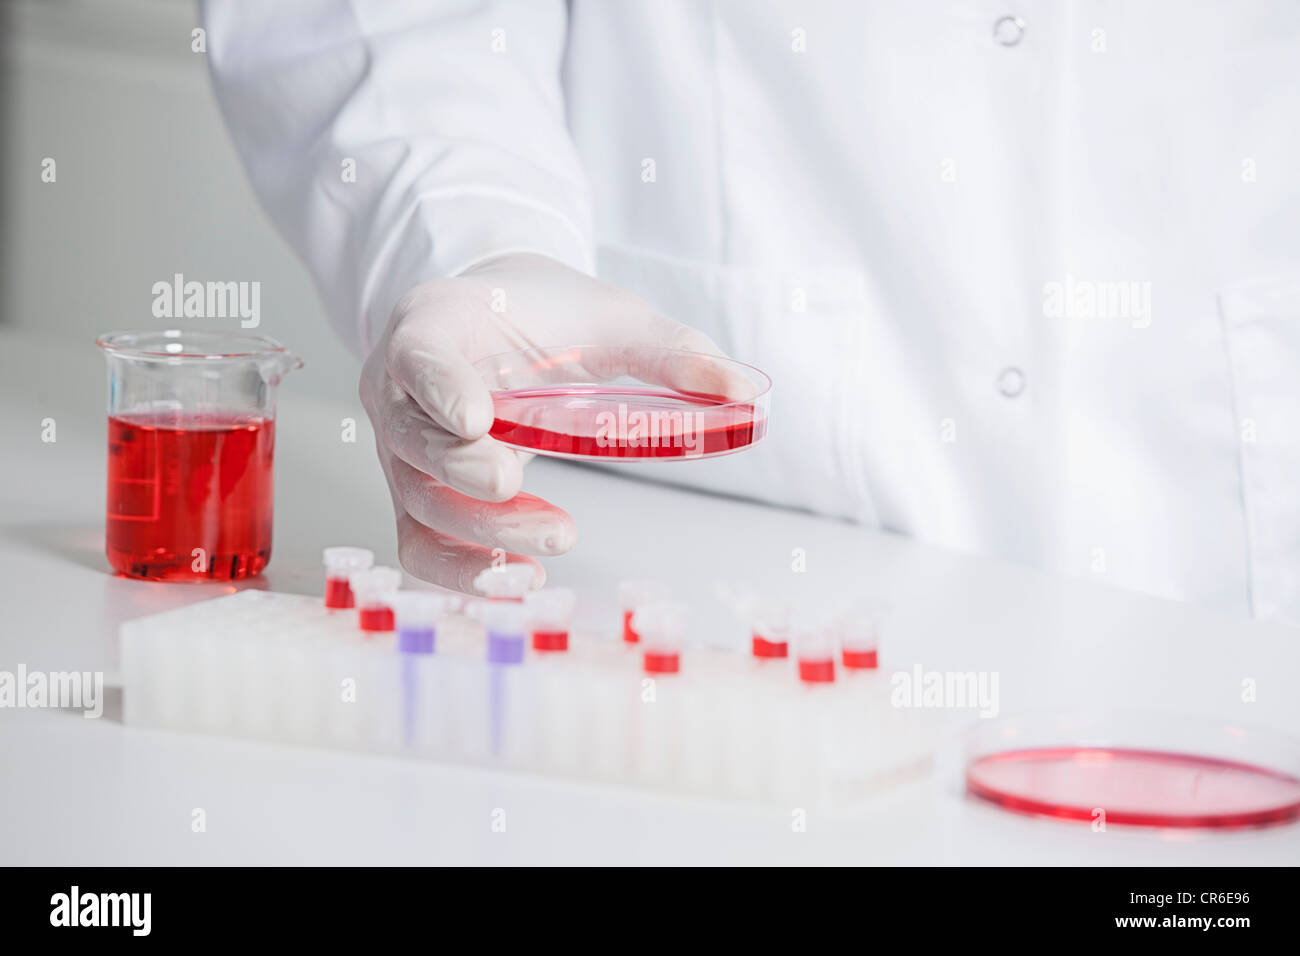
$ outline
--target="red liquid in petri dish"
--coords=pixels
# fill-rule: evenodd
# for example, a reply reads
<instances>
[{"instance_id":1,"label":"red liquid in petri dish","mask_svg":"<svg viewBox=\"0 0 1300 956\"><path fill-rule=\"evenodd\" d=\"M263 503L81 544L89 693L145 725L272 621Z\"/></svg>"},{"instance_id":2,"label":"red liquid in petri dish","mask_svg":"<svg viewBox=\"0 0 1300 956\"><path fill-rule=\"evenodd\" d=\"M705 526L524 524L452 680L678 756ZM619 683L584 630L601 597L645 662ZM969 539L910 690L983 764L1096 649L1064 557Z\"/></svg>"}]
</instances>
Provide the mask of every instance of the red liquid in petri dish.
<instances>
[{"instance_id":1,"label":"red liquid in petri dish","mask_svg":"<svg viewBox=\"0 0 1300 956\"><path fill-rule=\"evenodd\" d=\"M211 415L191 419L167 414L108 418L108 459L106 552L110 565L121 574L153 580L237 580L258 574L269 562L272 536L274 423L269 419Z\"/></svg>"},{"instance_id":2,"label":"red liquid in petri dish","mask_svg":"<svg viewBox=\"0 0 1300 956\"><path fill-rule=\"evenodd\" d=\"M1104 810L1106 823L1172 828L1226 828L1266 826L1300 819L1300 779L1259 766L1182 753L1109 748L1062 747L1008 751L977 758L966 767L967 792L1011 811L1091 823L1098 808Z\"/></svg>"},{"instance_id":3,"label":"red liquid in petri dish","mask_svg":"<svg viewBox=\"0 0 1300 956\"><path fill-rule=\"evenodd\" d=\"M681 393L665 388L645 386L571 386L530 388L493 393L495 419L489 434L505 443L550 455L588 458L685 459L715 456L737 451L761 439L766 431L766 416L748 404L730 404L720 397Z\"/></svg>"}]
</instances>

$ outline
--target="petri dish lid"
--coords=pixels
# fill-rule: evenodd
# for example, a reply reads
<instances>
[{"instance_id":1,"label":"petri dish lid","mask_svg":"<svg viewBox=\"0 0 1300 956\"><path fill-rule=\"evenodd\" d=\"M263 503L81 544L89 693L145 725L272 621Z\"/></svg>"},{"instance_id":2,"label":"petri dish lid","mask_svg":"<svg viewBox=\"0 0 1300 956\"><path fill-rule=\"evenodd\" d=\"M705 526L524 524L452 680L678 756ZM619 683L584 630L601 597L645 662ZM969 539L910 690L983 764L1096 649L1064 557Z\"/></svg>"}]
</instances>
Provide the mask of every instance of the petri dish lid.
<instances>
[{"instance_id":1,"label":"petri dish lid","mask_svg":"<svg viewBox=\"0 0 1300 956\"><path fill-rule=\"evenodd\" d=\"M1227 829L1275 825L1300 820L1300 740L1275 731L1194 717L1140 712L1114 712L1091 714L1040 714L981 721L966 735L965 785L968 796L1016 813L1089 823L1102 818L1106 824L1164 828Z\"/></svg>"},{"instance_id":2,"label":"petri dish lid","mask_svg":"<svg viewBox=\"0 0 1300 956\"><path fill-rule=\"evenodd\" d=\"M735 453L761 441L767 430L771 381L762 371L728 358L690 351L643 347L573 346L518 351L491 356L474 363L493 394L495 416L490 435L507 445L550 457L599 461L665 461L710 458Z\"/></svg>"}]
</instances>

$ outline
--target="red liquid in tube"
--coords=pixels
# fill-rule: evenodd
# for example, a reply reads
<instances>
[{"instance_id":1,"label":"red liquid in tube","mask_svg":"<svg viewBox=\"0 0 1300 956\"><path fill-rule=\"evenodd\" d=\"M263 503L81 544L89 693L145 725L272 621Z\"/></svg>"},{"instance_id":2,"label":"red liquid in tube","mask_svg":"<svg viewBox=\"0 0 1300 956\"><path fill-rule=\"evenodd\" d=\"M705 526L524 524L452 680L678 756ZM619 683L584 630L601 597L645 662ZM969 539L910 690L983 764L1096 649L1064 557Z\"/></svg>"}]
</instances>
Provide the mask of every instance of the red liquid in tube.
<instances>
[{"instance_id":1,"label":"red liquid in tube","mask_svg":"<svg viewBox=\"0 0 1300 956\"><path fill-rule=\"evenodd\" d=\"M878 650L856 651L845 649L842 654L842 661L845 668L850 669L874 669L878 667Z\"/></svg>"},{"instance_id":2,"label":"red liquid in tube","mask_svg":"<svg viewBox=\"0 0 1300 956\"><path fill-rule=\"evenodd\" d=\"M644 669L646 673L655 674L674 674L680 671L680 655L676 652L662 652L646 651L644 655Z\"/></svg>"},{"instance_id":3,"label":"red liquid in tube","mask_svg":"<svg viewBox=\"0 0 1300 956\"><path fill-rule=\"evenodd\" d=\"M532 642L534 650L550 652L568 650L568 631L562 630L549 631L541 630L535 630L532 634Z\"/></svg>"},{"instance_id":4,"label":"red liquid in tube","mask_svg":"<svg viewBox=\"0 0 1300 956\"><path fill-rule=\"evenodd\" d=\"M349 609L355 606L354 597L347 579L339 578L328 578L326 582L324 598L325 607L333 609Z\"/></svg>"},{"instance_id":5,"label":"red liquid in tube","mask_svg":"<svg viewBox=\"0 0 1300 956\"><path fill-rule=\"evenodd\" d=\"M798 664L800 680L806 683L832 683L835 678L834 658L826 658L824 659L799 659Z\"/></svg>"},{"instance_id":6,"label":"red liquid in tube","mask_svg":"<svg viewBox=\"0 0 1300 956\"><path fill-rule=\"evenodd\" d=\"M784 641L777 642L769 641L757 635L752 635L752 654L755 658L770 659L782 659L788 657L788 643Z\"/></svg>"},{"instance_id":7,"label":"red liquid in tube","mask_svg":"<svg viewBox=\"0 0 1300 956\"><path fill-rule=\"evenodd\" d=\"M361 630L369 632L389 632L395 630L395 621L392 609L380 606L362 608L359 612L359 626Z\"/></svg>"}]
</instances>

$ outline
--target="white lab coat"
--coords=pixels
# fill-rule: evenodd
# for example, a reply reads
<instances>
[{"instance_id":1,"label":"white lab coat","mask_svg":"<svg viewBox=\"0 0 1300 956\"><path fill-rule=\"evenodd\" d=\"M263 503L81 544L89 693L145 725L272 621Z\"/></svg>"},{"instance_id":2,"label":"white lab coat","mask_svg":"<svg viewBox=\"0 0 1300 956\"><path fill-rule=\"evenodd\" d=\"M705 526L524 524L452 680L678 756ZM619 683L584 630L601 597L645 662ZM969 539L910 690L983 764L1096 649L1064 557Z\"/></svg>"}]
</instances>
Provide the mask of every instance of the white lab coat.
<instances>
[{"instance_id":1,"label":"white lab coat","mask_svg":"<svg viewBox=\"0 0 1300 956\"><path fill-rule=\"evenodd\" d=\"M312 3L219 0L206 5L210 57L224 111L255 186L275 220L315 273L337 325L361 349L373 339L397 297L412 285L506 250L538 250L633 290L775 378L771 433L763 447L725 460L673 466L668 478L877 525L933 542L1244 613L1300 620L1300 3L1276 2L816 2L320 0Z\"/></svg>"}]
</instances>

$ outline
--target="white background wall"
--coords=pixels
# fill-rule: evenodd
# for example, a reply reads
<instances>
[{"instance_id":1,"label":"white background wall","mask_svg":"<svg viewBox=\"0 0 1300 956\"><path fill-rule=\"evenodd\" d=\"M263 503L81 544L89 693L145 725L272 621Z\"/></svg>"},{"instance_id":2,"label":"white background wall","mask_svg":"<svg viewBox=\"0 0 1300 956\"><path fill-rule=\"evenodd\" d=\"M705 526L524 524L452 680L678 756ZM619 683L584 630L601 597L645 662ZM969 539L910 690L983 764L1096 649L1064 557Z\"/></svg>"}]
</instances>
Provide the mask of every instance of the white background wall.
<instances>
[{"instance_id":1,"label":"white background wall","mask_svg":"<svg viewBox=\"0 0 1300 956\"><path fill-rule=\"evenodd\" d=\"M39 326L66 340L67 368L49 371L53 382L59 374L103 374L92 338L102 331L123 328L160 328L188 321L154 319L152 285L181 271L188 280L261 281L261 332L277 338L304 357L308 365L284 386L354 403L358 359L349 354L329 327L309 276L264 217L247 183L212 95L205 55L191 52L191 32L198 24L197 4L188 0L0 0L0 79L3 140L0 144L0 218L4 228L0 253L0 322L25 327ZM57 162L57 182L41 182L41 163L48 156Z\"/></svg>"}]
</instances>

